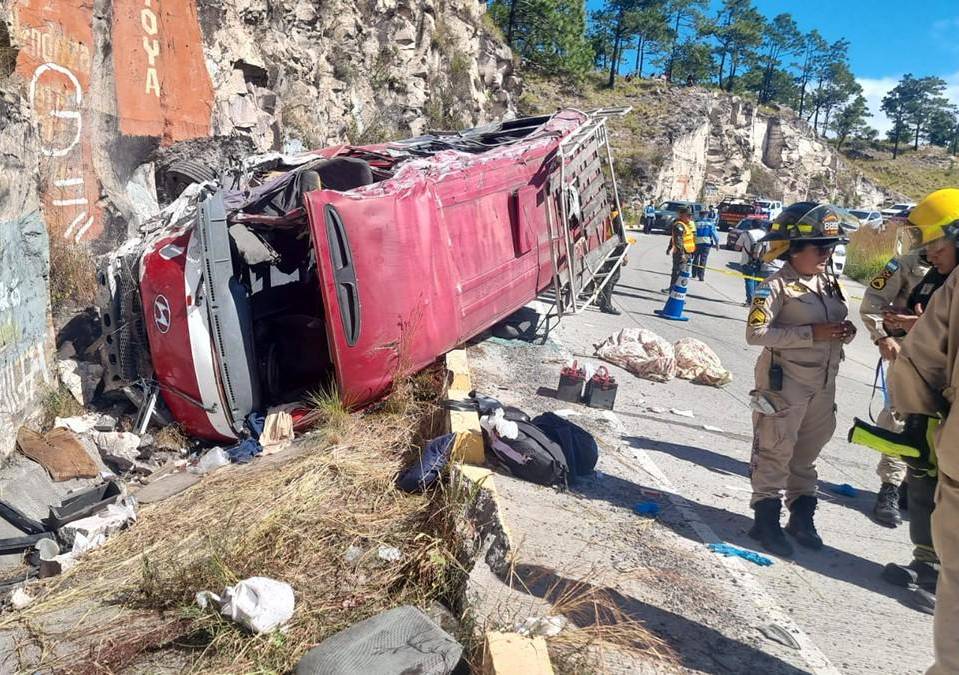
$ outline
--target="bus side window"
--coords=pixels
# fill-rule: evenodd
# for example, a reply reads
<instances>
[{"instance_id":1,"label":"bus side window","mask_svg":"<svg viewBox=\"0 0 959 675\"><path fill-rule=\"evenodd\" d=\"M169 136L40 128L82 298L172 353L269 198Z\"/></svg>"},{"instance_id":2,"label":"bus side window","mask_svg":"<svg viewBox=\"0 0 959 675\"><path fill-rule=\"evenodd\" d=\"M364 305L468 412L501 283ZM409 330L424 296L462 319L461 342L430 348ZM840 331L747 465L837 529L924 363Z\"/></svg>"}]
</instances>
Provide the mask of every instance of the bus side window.
<instances>
[{"instance_id":1,"label":"bus side window","mask_svg":"<svg viewBox=\"0 0 959 675\"><path fill-rule=\"evenodd\" d=\"M534 240L533 230L534 224L529 220L536 212L535 206L536 190L533 186L511 192L509 196L509 207L510 221L515 255L519 257L527 253L532 249Z\"/></svg>"}]
</instances>

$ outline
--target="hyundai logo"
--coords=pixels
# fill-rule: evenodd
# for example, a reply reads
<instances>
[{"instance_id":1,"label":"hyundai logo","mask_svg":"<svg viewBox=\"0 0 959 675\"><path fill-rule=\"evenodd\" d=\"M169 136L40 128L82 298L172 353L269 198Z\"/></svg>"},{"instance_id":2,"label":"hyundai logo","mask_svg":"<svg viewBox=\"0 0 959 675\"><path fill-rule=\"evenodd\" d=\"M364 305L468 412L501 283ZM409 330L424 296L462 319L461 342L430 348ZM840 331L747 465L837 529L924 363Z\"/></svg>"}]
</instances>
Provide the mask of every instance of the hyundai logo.
<instances>
[{"instance_id":1,"label":"hyundai logo","mask_svg":"<svg viewBox=\"0 0 959 675\"><path fill-rule=\"evenodd\" d=\"M156 327L162 333L167 333L170 327L171 321L171 314L168 300L162 295L158 295L154 301L154 309L153 314Z\"/></svg>"}]
</instances>

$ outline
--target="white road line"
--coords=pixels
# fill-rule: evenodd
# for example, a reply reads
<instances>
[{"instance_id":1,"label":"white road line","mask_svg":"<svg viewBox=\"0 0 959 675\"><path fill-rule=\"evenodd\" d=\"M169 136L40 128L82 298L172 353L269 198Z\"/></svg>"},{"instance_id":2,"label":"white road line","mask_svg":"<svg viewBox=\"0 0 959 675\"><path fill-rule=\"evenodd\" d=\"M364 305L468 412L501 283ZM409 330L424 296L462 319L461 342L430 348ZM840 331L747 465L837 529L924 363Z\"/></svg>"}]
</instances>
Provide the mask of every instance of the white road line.
<instances>
[{"instance_id":1,"label":"white road line","mask_svg":"<svg viewBox=\"0 0 959 675\"><path fill-rule=\"evenodd\" d=\"M759 580L747 570L742 561L736 557L715 556L722 563L739 588L744 590L758 609L765 615L769 622L777 624L789 633L800 647L800 654L812 672L818 675L841 675L841 671L837 669L811 639L765 590ZM679 495L675 487L669 479L659 468L644 449L629 447L642 468L658 483L657 487L666 493L669 499L704 543L718 543L722 541L711 528L700 517L694 505Z\"/></svg>"},{"instance_id":2,"label":"white road line","mask_svg":"<svg viewBox=\"0 0 959 675\"><path fill-rule=\"evenodd\" d=\"M54 185L57 187L69 187L83 185L84 181L83 177L74 177L76 178L60 179L54 181Z\"/></svg>"},{"instance_id":3,"label":"white road line","mask_svg":"<svg viewBox=\"0 0 959 675\"><path fill-rule=\"evenodd\" d=\"M60 207L65 206L79 206L86 205L89 201L85 198L77 198L75 199L53 200L51 205Z\"/></svg>"}]
</instances>

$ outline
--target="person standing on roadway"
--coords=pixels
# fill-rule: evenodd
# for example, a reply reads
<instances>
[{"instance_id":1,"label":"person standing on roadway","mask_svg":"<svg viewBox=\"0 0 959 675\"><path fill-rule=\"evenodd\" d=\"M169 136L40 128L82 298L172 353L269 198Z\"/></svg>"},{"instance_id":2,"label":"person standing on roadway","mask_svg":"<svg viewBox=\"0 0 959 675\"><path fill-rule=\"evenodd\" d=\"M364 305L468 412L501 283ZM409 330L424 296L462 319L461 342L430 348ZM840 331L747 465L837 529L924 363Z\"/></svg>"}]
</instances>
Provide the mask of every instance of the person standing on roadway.
<instances>
[{"instance_id":1,"label":"person standing on roadway","mask_svg":"<svg viewBox=\"0 0 959 675\"><path fill-rule=\"evenodd\" d=\"M763 247L762 240L768 232L760 228L743 231L736 243L741 246L743 259L741 269L744 279L746 299L744 306L748 306L752 303L753 295L757 286L763 280L763 264L762 255Z\"/></svg>"},{"instance_id":2,"label":"person standing on roadway","mask_svg":"<svg viewBox=\"0 0 959 675\"><path fill-rule=\"evenodd\" d=\"M755 522L748 534L770 552L785 557L793 554L793 547L785 537L780 522L783 490L791 516L785 530L802 546L819 550L823 544L814 524L814 514L818 503L816 461L823 447L832 436L836 425L836 377L843 354L843 344L852 341L857 329L846 319L848 310L844 295L828 264L835 245L847 240L843 229L856 219L837 206L803 201L789 206L774 220L764 241L769 243L766 261L779 257L786 264L756 288L747 320L746 343L764 347L755 365L755 388L752 394L754 437L751 464L752 500Z\"/></svg>"},{"instance_id":3,"label":"person standing on roadway","mask_svg":"<svg viewBox=\"0 0 959 675\"><path fill-rule=\"evenodd\" d=\"M651 200L646 206L644 210L644 225L643 230L644 234L650 234L655 223L656 215L656 209L654 204Z\"/></svg>"},{"instance_id":4,"label":"person standing on roadway","mask_svg":"<svg viewBox=\"0 0 959 675\"><path fill-rule=\"evenodd\" d=\"M704 275L710 251L713 246L719 246L720 243L715 224L708 214L703 214L702 219L696 222L695 245L695 251L693 255L693 276L698 278L700 281L704 281Z\"/></svg>"},{"instance_id":5,"label":"person standing on roadway","mask_svg":"<svg viewBox=\"0 0 959 675\"><path fill-rule=\"evenodd\" d=\"M691 220L689 206L681 206L677 211L677 217L671 225L671 232L670 241L666 251L667 255L672 254L672 268L670 286L660 291L668 294L676 284L682 271L687 267L691 256L696 251L695 236L695 227Z\"/></svg>"},{"instance_id":6,"label":"person standing on roadway","mask_svg":"<svg viewBox=\"0 0 959 675\"><path fill-rule=\"evenodd\" d=\"M901 414L927 415L936 422L935 441L938 479L932 523L932 537L941 562L937 581L934 629L935 662L926 675L952 675L959 672L959 538L959 413L952 412L959 383L959 276L952 273L946 283L934 293L927 307L903 341L899 355L890 370L890 390L894 409ZM959 189L934 192L927 200L934 198L938 208L917 214L918 206L909 215L909 225L922 236L924 230L940 227L953 240L959 239L959 220L953 210L959 203ZM928 222L917 222L920 216L929 218ZM934 220L935 211L939 212L938 221Z\"/></svg>"},{"instance_id":7,"label":"person standing on roadway","mask_svg":"<svg viewBox=\"0 0 959 675\"><path fill-rule=\"evenodd\" d=\"M860 316L874 343L878 347L883 368L894 361L899 352L901 339L905 336L905 332L890 325L884 320L883 310L892 307L905 307L911 294L930 269L920 251L905 251L888 261L882 271L868 284L860 306ZM884 453L878 463L877 472L882 482L873 511L874 517L880 524L895 528L903 521L900 512L900 488L906 479L907 467L903 460ZM890 408L888 392L885 397L885 404L876 421L877 426L892 432L901 432L903 428L902 420L896 417Z\"/></svg>"}]
</instances>

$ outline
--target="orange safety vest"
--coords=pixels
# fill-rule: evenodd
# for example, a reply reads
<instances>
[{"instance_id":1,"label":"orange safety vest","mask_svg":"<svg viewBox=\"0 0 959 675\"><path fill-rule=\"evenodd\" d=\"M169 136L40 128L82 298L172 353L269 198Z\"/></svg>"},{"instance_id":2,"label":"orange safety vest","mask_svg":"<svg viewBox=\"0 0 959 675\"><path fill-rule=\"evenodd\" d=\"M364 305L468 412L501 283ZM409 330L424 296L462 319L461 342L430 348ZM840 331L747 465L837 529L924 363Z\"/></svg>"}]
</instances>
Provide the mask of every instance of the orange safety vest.
<instances>
[{"instance_id":1,"label":"orange safety vest","mask_svg":"<svg viewBox=\"0 0 959 675\"><path fill-rule=\"evenodd\" d=\"M674 248L677 250L681 249L688 254L694 253L696 249L695 238L695 227L692 222L687 223L683 223L683 231L681 240L679 234L675 230L673 234L674 240ZM673 227L680 222L676 220Z\"/></svg>"}]
</instances>

